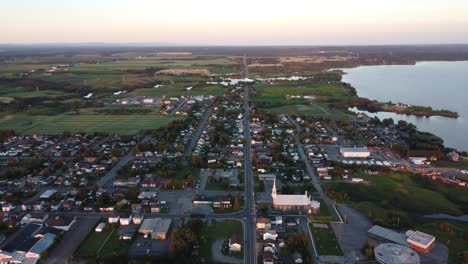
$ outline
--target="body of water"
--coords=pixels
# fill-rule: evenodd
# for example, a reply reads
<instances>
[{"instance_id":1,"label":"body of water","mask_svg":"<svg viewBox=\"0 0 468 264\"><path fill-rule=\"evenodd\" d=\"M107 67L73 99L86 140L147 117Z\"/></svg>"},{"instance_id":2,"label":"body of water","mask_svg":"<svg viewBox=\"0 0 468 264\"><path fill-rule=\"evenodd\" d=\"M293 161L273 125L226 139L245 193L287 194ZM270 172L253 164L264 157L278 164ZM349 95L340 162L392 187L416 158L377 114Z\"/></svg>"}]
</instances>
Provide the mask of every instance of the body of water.
<instances>
[{"instance_id":1,"label":"body of water","mask_svg":"<svg viewBox=\"0 0 468 264\"><path fill-rule=\"evenodd\" d=\"M468 215L455 216L444 214L432 214L428 215L424 215L425 218L439 219L443 219L454 220L468 222Z\"/></svg>"},{"instance_id":2,"label":"body of water","mask_svg":"<svg viewBox=\"0 0 468 264\"><path fill-rule=\"evenodd\" d=\"M423 106L430 106L434 109L445 109L458 112L460 117L456 119L443 117L418 117L381 112L368 114L372 116L377 116L382 119L392 117L395 121L402 120L415 124L419 130L430 132L441 137L447 146L462 150L468 151L468 60L459 62L421 62L414 65L361 66L356 68L342 69L346 73L343 77L343 81L351 84L356 89L359 96L384 102L391 101Z\"/></svg>"}]
</instances>

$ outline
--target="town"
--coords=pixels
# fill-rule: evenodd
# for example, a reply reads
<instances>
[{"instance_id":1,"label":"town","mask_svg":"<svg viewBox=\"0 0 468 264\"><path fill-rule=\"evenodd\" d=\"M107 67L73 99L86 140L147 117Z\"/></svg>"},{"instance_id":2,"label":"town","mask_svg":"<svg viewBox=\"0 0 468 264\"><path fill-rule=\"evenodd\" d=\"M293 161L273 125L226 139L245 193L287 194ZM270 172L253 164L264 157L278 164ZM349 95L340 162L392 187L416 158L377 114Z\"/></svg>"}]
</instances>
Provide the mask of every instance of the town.
<instances>
[{"instance_id":1,"label":"town","mask_svg":"<svg viewBox=\"0 0 468 264\"><path fill-rule=\"evenodd\" d=\"M419 131L410 123L389 119L380 119L349 111L350 105L341 106L355 97L355 91L341 80L341 71L319 72L300 77L258 77L263 59L240 56L226 67L224 60L219 71L235 70L239 72L213 74L181 68L177 71L158 71L148 88L128 88L124 85L117 91L83 92L86 96L67 104L67 114L38 123L33 115L0 122L0 205L0 263L352 263L447 263L463 257L463 247L468 245L466 224L433 218L444 213L455 218L466 213L468 185L467 156L461 151L445 148L435 135ZM98 63L89 65L79 63L17 72L22 81L36 74L45 74L48 79L74 71L82 67L100 67ZM219 58L193 58L191 53L163 52L176 64L195 59L194 69L204 62L212 68ZM6 111L14 106L9 103L1 108Z\"/></svg>"}]
</instances>

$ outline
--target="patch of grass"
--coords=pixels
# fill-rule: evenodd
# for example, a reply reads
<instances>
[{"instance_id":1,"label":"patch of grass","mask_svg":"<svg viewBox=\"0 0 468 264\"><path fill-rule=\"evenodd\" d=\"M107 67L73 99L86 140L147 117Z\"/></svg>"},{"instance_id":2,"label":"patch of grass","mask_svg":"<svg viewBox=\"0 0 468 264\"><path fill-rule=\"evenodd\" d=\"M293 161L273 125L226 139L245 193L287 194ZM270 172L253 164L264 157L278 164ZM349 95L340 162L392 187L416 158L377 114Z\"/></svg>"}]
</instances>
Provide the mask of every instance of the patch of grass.
<instances>
[{"instance_id":1,"label":"patch of grass","mask_svg":"<svg viewBox=\"0 0 468 264\"><path fill-rule=\"evenodd\" d=\"M104 245L99 252L98 256L100 257L119 256L126 256L129 248L131 244L131 242L127 240L121 240L119 239L117 230L115 230L110 236L106 243Z\"/></svg>"},{"instance_id":2,"label":"patch of grass","mask_svg":"<svg viewBox=\"0 0 468 264\"><path fill-rule=\"evenodd\" d=\"M339 243L331 226L328 226L328 228L314 228L311 223L311 228L315 245L319 255L328 256L342 256L344 255Z\"/></svg>"},{"instance_id":3,"label":"patch of grass","mask_svg":"<svg viewBox=\"0 0 468 264\"><path fill-rule=\"evenodd\" d=\"M440 160L432 163L432 165L436 167L449 168L468 169L468 161L461 161L457 162L447 161L440 161Z\"/></svg>"},{"instance_id":4,"label":"patch of grass","mask_svg":"<svg viewBox=\"0 0 468 264\"><path fill-rule=\"evenodd\" d=\"M156 129L167 124L178 117L154 115L108 115L104 114L86 115L71 115L63 114L56 116L43 116L39 115L35 116L16 115L6 116L0 120L0 129L12 129L21 134L60 134L65 131L76 132L85 132L89 133L103 131L118 134L137 134L140 130L151 129Z\"/></svg>"},{"instance_id":5,"label":"patch of grass","mask_svg":"<svg viewBox=\"0 0 468 264\"><path fill-rule=\"evenodd\" d=\"M287 84L279 84L273 85L264 83L260 83L255 85L256 90L260 93L258 96L251 97L253 101L269 101L274 102L286 99L286 96L308 96L325 97L344 98L352 96L349 90L339 84L327 84L329 83L311 84L303 85L295 83Z\"/></svg>"},{"instance_id":6,"label":"patch of grass","mask_svg":"<svg viewBox=\"0 0 468 264\"><path fill-rule=\"evenodd\" d=\"M200 246L200 255L206 259L211 261L211 247L214 242L219 239L224 240L229 239L230 236L234 234L239 234L242 240L243 238L243 233L242 222L235 220L224 220L226 221L218 222L214 221L210 222L210 225L205 227L206 230L203 231L202 234Z\"/></svg>"},{"instance_id":7,"label":"patch of grass","mask_svg":"<svg viewBox=\"0 0 468 264\"><path fill-rule=\"evenodd\" d=\"M459 254L468 249L468 223L464 222L454 221L436 221L422 224L417 226L416 229L427 233L435 236L437 240L443 243L449 247L449 256L448 263L459 263Z\"/></svg>"},{"instance_id":8,"label":"patch of grass","mask_svg":"<svg viewBox=\"0 0 468 264\"><path fill-rule=\"evenodd\" d=\"M74 256L78 258L82 258L95 257L99 249L107 238L111 234L113 230L111 229L106 229L101 232L96 232L95 233L94 228L87 237L81 244L77 250L74 254Z\"/></svg>"},{"instance_id":9,"label":"patch of grass","mask_svg":"<svg viewBox=\"0 0 468 264\"><path fill-rule=\"evenodd\" d=\"M167 97L174 96L179 96L202 95L211 95L215 96L224 94L226 89L219 85L208 85L201 87L194 87L191 91L186 90L186 87L193 86L197 83L176 83L174 84L167 85L157 88L141 88L127 94L126 96L145 96L152 97L169 96Z\"/></svg>"}]
</instances>

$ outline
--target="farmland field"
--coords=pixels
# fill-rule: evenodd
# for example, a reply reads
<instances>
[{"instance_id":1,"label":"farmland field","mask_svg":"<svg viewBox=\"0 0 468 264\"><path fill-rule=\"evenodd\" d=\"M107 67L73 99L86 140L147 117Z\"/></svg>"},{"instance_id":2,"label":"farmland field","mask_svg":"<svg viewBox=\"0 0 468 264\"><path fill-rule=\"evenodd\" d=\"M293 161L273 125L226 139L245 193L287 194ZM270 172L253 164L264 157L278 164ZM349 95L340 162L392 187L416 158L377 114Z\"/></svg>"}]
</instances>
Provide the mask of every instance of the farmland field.
<instances>
[{"instance_id":1,"label":"farmland field","mask_svg":"<svg viewBox=\"0 0 468 264\"><path fill-rule=\"evenodd\" d=\"M167 124L171 121L178 118L174 117L157 115L79 115L71 115L63 114L56 116L32 116L22 115L6 116L0 120L0 129L13 129L19 133L28 134L60 134L65 131L74 132L88 132L88 133L104 131L116 134L135 134L141 130L150 129L156 129Z\"/></svg>"},{"instance_id":2,"label":"farmland field","mask_svg":"<svg viewBox=\"0 0 468 264\"><path fill-rule=\"evenodd\" d=\"M192 90L188 91L185 88L192 85L189 83L185 83L183 84L177 83L163 86L158 88L145 88L137 89L134 91L125 95L126 96L155 96L153 97L160 96L178 96L201 95L211 95L215 96L217 95L221 95L225 92L225 88L221 86L217 85L208 85L201 87L194 87ZM192 83L193 85L196 83Z\"/></svg>"}]
</instances>

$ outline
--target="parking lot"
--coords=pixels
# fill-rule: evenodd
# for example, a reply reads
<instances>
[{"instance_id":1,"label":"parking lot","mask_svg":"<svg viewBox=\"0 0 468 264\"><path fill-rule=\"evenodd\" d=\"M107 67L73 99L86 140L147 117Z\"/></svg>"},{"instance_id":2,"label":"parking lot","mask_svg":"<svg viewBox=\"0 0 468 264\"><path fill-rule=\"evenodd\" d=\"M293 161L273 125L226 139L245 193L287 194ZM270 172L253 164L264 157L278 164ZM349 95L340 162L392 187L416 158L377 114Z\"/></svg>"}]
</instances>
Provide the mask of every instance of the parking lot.
<instances>
[{"instance_id":1,"label":"parking lot","mask_svg":"<svg viewBox=\"0 0 468 264\"><path fill-rule=\"evenodd\" d=\"M157 240L149 238L146 238L142 235L137 235L133 243L129 249L128 253L129 257L133 257L154 256L160 256L164 255L168 252L170 240L169 239L163 240Z\"/></svg>"}]
</instances>

